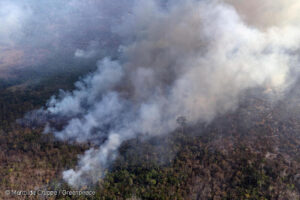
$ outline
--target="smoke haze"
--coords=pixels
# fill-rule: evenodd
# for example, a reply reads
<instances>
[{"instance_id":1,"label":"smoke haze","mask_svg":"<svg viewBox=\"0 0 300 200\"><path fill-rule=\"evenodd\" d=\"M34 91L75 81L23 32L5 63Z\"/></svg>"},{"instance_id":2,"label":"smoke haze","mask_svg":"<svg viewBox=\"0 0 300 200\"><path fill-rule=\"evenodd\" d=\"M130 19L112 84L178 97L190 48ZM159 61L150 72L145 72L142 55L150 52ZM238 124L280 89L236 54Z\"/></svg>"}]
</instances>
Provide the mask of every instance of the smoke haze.
<instances>
[{"instance_id":1,"label":"smoke haze","mask_svg":"<svg viewBox=\"0 0 300 200\"><path fill-rule=\"evenodd\" d=\"M296 0L266 0L262 1L256 0L248 1L228 0L224 1L232 4L240 15L242 19L244 19L248 24L253 25L259 28L265 29L273 26L277 26L282 27L288 25L299 25L299 14L300 2Z\"/></svg>"},{"instance_id":2,"label":"smoke haze","mask_svg":"<svg viewBox=\"0 0 300 200\"><path fill-rule=\"evenodd\" d=\"M58 70L56 66L60 64L59 58L64 56L64 60L73 60L77 58L85 59L94 57L99 59L106 54L114 54L118 47L118 38L111 34L111 28L114 24L119 23L120 19L125 13L130 3L129 1L104 0L100 1L89 0L85 1L77 0L48 0L44 1L34 0L17 0L15 1L5 0L0 1L0 23L1 27L0 34L0 48L1 54L0 59L0 72L2 75L16 69L25 69L30 67L34 67L42 71L46 67L54 70ZM49 64L50 59L57 61Z\"/></svg>"},{"instance_id":3,"label":"smoke haze","mask_svg":"<svg viewBox=\"0 0 300 200\"><path fill-rule=\"evenodd\" d=\"M263 88L273 99L281 98L297 78L298 56L300 41L300 28L297 23L296 12L292 11L300 4L295 1L265 1L265 5L257 1L246 2L237 0L215 1L180 0L163 2L152 0L124 2L110 1L108 8L119 8L117 17L106 11L101 18L106 18L111 34L120 40L116 48L118 59L106 52L107 57L98 62L96 71L76 83L76 90L69 92L63 92L57 97L51 97L46 108L38 111L50 116L67 119L66 125L60 130L48 124L44 132L52 132L60 140L83 143L88 142L94 143L95 147L87 151L80 158L77 168L65 171L62 176L71 186L78 187L96 182L105 175L105 171L118 155L118 149L122 142L143 135L148 137L170 133L177 127L176 120L180 115L186 117L188 124L192 125L198 122L208 123L218 115L233 110L238 106L239 96L249 88ZM75 57L88 59L101 49L100 43L106 40L91 39L85 49L73 48ZM85 13L95 27L99 28L97 17L99 13L96 11ZM85 11L89 10L88 5L95 1L70 1ZM69 33L79 34L96 33L89 29L82 33L77 33L75 24L72 17ZM273 14L277 8L285 8L274 16ZM100 1L98 6L106 6L106 1ZM12 30L21 28L12 26ZM63 12L58 19L63 18ZM116 24L113 19L119 19Z\"/></svg>"}]
</instances>

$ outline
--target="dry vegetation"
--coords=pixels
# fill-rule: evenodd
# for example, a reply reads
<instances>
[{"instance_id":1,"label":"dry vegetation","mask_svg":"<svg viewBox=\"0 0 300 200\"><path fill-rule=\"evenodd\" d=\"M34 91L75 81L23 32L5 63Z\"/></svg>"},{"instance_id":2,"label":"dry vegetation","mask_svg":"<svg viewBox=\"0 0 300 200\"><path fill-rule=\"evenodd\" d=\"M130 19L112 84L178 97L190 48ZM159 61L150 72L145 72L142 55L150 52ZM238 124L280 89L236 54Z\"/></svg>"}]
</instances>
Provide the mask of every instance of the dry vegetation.
<instances>
[{"instance_id":1,"label":"dry vegetation","mask_svg":"<svg viewBox=\"0 0 300 200\"><path fill-rule=\"evenodd\" d=\"M98 194L90 199L230 199L300 199L300 120L297 114L290 113L284 102L280 102L273 106L260 99L251 98L240 105L239 110L216 119L210 125L200 124L190 127L184 124L171 134L157 138L142 139L138 138L125 142L120 149L120 155L112 167L107 173L106 179L100 181L98 185L91 188L96 190ZM27 111L40 106L62 85L57 84L54 88L41 85L23 90L9 90L9 86L1 88L0 105L0 182L0 199L10 199L2 193L7 189L17 189L21 190L45 188L51 189L68 188L61 180L61 172L65 169L76 165L77 155L82 153L87 146L81 145L72 145L54 140L52 135L42 135L42 129L34 129L17 125L14 120L19 118ZM62 196L58 196L52 199L67 199ZM77 197L77 199L89 199L85 197ZM67 88L72 86L62 84Z\"/></svg>"}]
</instances>

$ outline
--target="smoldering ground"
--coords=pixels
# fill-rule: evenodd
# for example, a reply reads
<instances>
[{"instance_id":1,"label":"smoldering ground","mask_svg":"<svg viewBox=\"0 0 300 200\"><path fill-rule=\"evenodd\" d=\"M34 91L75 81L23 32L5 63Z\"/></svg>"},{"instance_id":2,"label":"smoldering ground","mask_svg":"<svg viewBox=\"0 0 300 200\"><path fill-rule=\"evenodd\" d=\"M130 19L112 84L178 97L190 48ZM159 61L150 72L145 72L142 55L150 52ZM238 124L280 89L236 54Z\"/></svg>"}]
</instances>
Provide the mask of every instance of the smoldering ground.
<instances>
[{"instance_id":1,"label":"smoldering ground","mask_svg":"<svg viewBox=\"0 0 300 200\"><path fill-rule=\"evenodd\" d=\"M98 62L96 71L76 83L76 89L70 92L64 91L60 95L49 100L46 107L39 110L42 115L66 119L65 125L58 129L49 122L44 132L52 132L58 139L82 143L87 142L92 142L97 146L90 149L81 155L76 169L69 169L63 173L63 177L71 186L78 187L96 182L105 175L105 171L114 161L118 154L118 149L123 142L138 137L148 137L164 135L172 131L178 127L176 120L179 116L185 116L189 125L194 125L198 123L210 123L214 118L237 108L241 94L250 89L259 88L264 91L273 101L284 97L286 93L297 78L299 61L298 56L300 41L300 28L294 18L289 19L290 12L279 13L278 18L283 18L284 23L269 23L268 16L262 14L261 21L252 20L252 12L244 11L244 6L234 1L199 1L195 0L162 2L153 0L148 1L130 1L131 6L124 8L122 16L117 24L112 25L113 32L120 40L117 59L111 59L111 54ZM93 54L93 42L87 49L86 54L79 50L75 52L76 56L87 58ZM261 14L260 9L268 12L273 9L273 5L260 8L259 1L254 1L254 10L259 12L256 16ZM290 1L291 6L298 3L295 1ZM284 1L276 1L277 5Z\"/></svg>"}]
</instances>

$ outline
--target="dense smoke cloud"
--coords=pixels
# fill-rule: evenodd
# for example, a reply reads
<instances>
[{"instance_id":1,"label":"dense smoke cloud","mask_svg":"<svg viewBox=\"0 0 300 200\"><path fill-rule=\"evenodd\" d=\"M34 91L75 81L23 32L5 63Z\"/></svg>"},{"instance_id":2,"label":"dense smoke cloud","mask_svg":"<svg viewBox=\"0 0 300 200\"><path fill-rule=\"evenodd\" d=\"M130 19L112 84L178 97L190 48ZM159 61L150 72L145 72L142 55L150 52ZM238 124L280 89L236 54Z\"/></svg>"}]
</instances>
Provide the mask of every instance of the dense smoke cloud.
<instances>
[{"instance_id":1,"label":"dense smoke cloud","mask_svg":"<svg viewBox=\"0 0 300 200\"><path fill-rule=\"evenodd\" d=\"M148 136L166 134L176 128L176 119L180 116L185 116L189 124L194 124L200 121L209 123L217 115L236 109L240 94L251 88L264 88L270 95L281 94L295 81L298 62L298 51L300 43L300 29L295 23L283 23L277 26L272 24L261 30L260 22L251 25L252 16L238 3L229 4L219 1L198 1L194 0L165 2L150 0L133 2L132 6L123 9L128 13L122 17L118 24L113 25L112 32L122 39L119 48L119 55L117 60L108 57L98 62L98 70L76 83L76 89L71 92L61 92L60 96L51 98L46 109L39 111L51 116L68 119L66 125L61 129L56 129L53 125L48 125L45 132L52 131L57 138L62 140L80 142L93 142L95 147L87 151L80 158L77 168L68 170L63 173L63 178L71 185L76 187L96 182L104 176L104 172L117 155L119 147L123 141L142 135ZM91 43L85 51L77 50L75 54L79 57L89 58L98 47L98 43ZM259 7L259 1L253 1L255 6ZM276 1L277 4L284 1Z\"/></svg>"}]
</instances>

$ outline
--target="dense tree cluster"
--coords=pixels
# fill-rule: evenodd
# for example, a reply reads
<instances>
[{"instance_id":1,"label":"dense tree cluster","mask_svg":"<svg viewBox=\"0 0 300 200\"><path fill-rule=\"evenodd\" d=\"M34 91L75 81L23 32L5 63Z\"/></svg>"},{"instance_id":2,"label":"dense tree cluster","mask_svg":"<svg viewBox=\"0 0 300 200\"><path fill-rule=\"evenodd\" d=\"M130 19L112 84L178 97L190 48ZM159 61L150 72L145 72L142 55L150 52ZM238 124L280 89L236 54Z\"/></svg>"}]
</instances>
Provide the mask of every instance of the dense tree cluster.
<instances>
[{"instance_id":1,"label":"dense tree cluster","mask_svg":"<svg viewBox=\"0 0 300 200\"><path fill-rule=\"evenodd\" d=\"M271 106L262 100L254 98L239 106L238 110L215 119L210 125L200 123L191 127L187 126L187 119L181 117L178 121L178 129L168 135L151 138L137 138L123 143L119 151L119 156L107 173L106 177L95 186L86 186L96 191L96 195L92 197L56 196L51 199L250 199L300 199L300 189L300 120L295 116L282 117L282 113L287 109L279 104ZM30 189L45 188L53 190L58 189L71 189L61 179L61 172L65 169L76 166L77 155L82 153L88 145L69 144L55 140L52 135L44 135L41 128L23 127L14 122L28 111L43 106L48 98L57 92L59 88L71 89L73 79L68 80L56 77L28 86L9 84L3 81L0 91L0 182L0 190L13 189ZM0 192L0 199L9 197Z\"/></svg>"}]
</instances>

